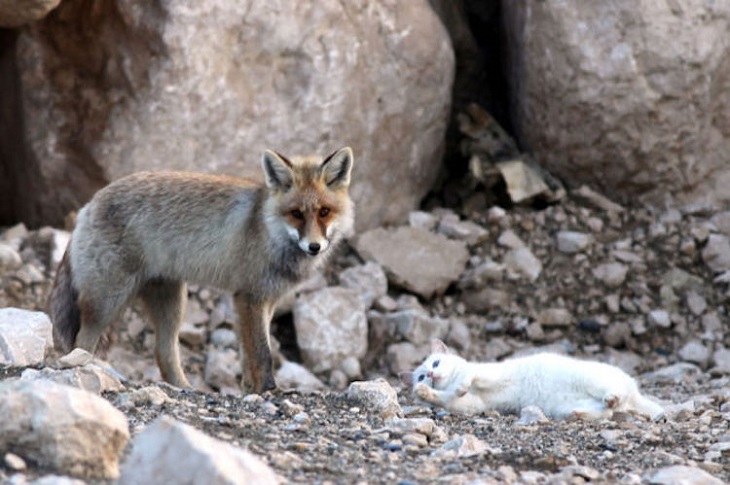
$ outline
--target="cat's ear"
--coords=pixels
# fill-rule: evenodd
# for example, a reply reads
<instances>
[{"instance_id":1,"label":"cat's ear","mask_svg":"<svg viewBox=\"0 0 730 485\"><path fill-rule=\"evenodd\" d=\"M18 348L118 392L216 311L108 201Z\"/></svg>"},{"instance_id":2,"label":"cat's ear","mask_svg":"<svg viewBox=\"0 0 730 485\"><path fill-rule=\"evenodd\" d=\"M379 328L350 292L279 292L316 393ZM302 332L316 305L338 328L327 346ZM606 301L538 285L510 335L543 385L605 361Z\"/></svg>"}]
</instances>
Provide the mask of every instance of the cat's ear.
<instances>
[{"instance_id":1,"label":"cat's ear","mask_svg":"<svg viewBox=\"0 0 730 485\"><path fill-rule=\"evenodd\" d=\"M432 339L431 342L431 353L449 353L449 350L445 343L439 339Z\"/></svg>"},{"instance_id":2,"label":"cat's ear","mask_svg":"<svg viewBox=\"0 0 730 485\"><path fill-rule=\"evenodd\" d=\"M399 375L401 382L405 385L411 387L413 387L413 372L401 372Z\"/></svg>"}]
</instances>

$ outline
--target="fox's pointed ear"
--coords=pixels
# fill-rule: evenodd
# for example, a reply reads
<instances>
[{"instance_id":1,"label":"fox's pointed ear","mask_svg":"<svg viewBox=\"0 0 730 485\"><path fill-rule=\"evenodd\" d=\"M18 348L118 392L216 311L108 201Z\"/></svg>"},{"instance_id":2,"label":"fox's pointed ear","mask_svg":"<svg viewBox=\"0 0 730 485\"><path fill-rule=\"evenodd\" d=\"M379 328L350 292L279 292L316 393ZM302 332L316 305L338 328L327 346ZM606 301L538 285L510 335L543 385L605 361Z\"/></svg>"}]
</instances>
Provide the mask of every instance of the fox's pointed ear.
<instances>
[{"instance_id":1,"label":"fox's pointed ear","mask_svg":"<svg viewBox=\"0 0 730 485\"><path fill-rule=\"evenodd\" d=\"M439 339L432 339L431 342L431 353L449 353L449 350L445 343Z\"/></svg>"},{"instance_id":2,"label":"fox's pointed ear","mask_svg":"<svg viewBox=\"0 0 730 485\"><path fill-rule=\"evenodd\" d=\"M351 147L344 147L325 158L320 167L321 173L327 186L333 189L347 188L350 183L350 176L353 164L353 153Z\"/></svg>"},{"instance_id":3,"label":"fox's pointed ear","mask_svg":"<svg viewBox=\"0 0 730 485\"><path fill-rule=\"evenodd\" d=\"M413 372L402 372L398 375L402 383L407 386L412 387L413 385Z\"/></svg>"},{"instance_id":4,"label":"fox's pointed ear","mask_svg":"<svg viewBox=\"0 0 730 485\"><path fill-rule=\"evenodd\" d=\"M266 184L269 188L279 190L286 190L290 188L293 182L292 169L292 165L290 161L283 156L276 152L271 150L265 150L262 162L262 166L265 174Z\"/></svg>"}]
</instances>

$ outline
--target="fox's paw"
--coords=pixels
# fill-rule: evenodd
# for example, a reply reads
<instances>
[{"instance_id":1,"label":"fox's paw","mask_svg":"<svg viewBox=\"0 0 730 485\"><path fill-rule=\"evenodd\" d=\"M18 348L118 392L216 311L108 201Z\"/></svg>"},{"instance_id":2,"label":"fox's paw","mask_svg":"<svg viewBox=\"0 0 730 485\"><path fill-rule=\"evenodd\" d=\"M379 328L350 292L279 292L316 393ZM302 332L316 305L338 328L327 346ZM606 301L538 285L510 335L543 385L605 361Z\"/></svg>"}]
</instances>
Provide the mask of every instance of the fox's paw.
<instances>
[{"instance_id":1,"label":"fox's paw","mask_svg":"<svg viewBox=\"0 0 730 485\"><path fill-rule=\"evenodd\" d=\"M420 383L415 386L414 391L417 397L423 400L428 401L433 401L436 397L434 390L423 383Z\"/></svg>"}]
</instances>

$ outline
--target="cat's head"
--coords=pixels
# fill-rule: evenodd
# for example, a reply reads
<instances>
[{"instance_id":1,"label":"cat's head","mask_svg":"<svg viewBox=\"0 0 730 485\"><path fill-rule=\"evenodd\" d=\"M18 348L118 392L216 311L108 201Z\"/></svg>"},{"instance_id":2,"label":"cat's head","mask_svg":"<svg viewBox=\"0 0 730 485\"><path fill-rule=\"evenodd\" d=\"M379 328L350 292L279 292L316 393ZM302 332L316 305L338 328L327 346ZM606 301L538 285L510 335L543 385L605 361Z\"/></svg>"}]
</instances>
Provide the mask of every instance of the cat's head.
<instances>
[{"instance_id":1,"label":"cat's head","mask_svg":"<svg viewBox=\"0 0 730 485\"><path fill-rule=\"evenodd\" d=\"M422 364L417 367L413 372L405 372L400 374L401 380L404 384L412 387L419 383L423 383L430 387L437 389L442 389L449 381L458 367L464 360L451 352L445 344L440 339L433 339L431 343L431 353Z\"/></svg>"}]
</instances>

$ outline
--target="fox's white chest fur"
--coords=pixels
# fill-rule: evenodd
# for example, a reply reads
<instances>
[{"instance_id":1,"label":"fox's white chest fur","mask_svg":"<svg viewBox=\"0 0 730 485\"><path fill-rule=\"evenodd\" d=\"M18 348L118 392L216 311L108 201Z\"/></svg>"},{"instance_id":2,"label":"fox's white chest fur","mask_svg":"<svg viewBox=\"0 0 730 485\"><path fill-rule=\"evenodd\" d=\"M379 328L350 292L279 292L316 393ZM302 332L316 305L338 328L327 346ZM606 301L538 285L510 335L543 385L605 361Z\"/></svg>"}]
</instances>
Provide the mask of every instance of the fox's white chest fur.
<instances>
[{"instance_id":1,"label":"fox's white chest fur","mask_svg":"<svg viewBox=\"0 0 730 485\"><path fill-rule=\"evenodd\" d=\"M496 363L480 363L468 362L458 356L447 353L444 344L434 343L436 350L413 374L414 392L422 399L456 413L473 414L489 410L517 413L524 407L532 405L540 407L549 418L560 419L571 417L590 419L608 417L615 411L634 411L654 418L662 413L662 407L640 394L636 381L618 367L598 362L581 360L557 354L543 353L508 360Z\"/></svg>"}]
</instances>

